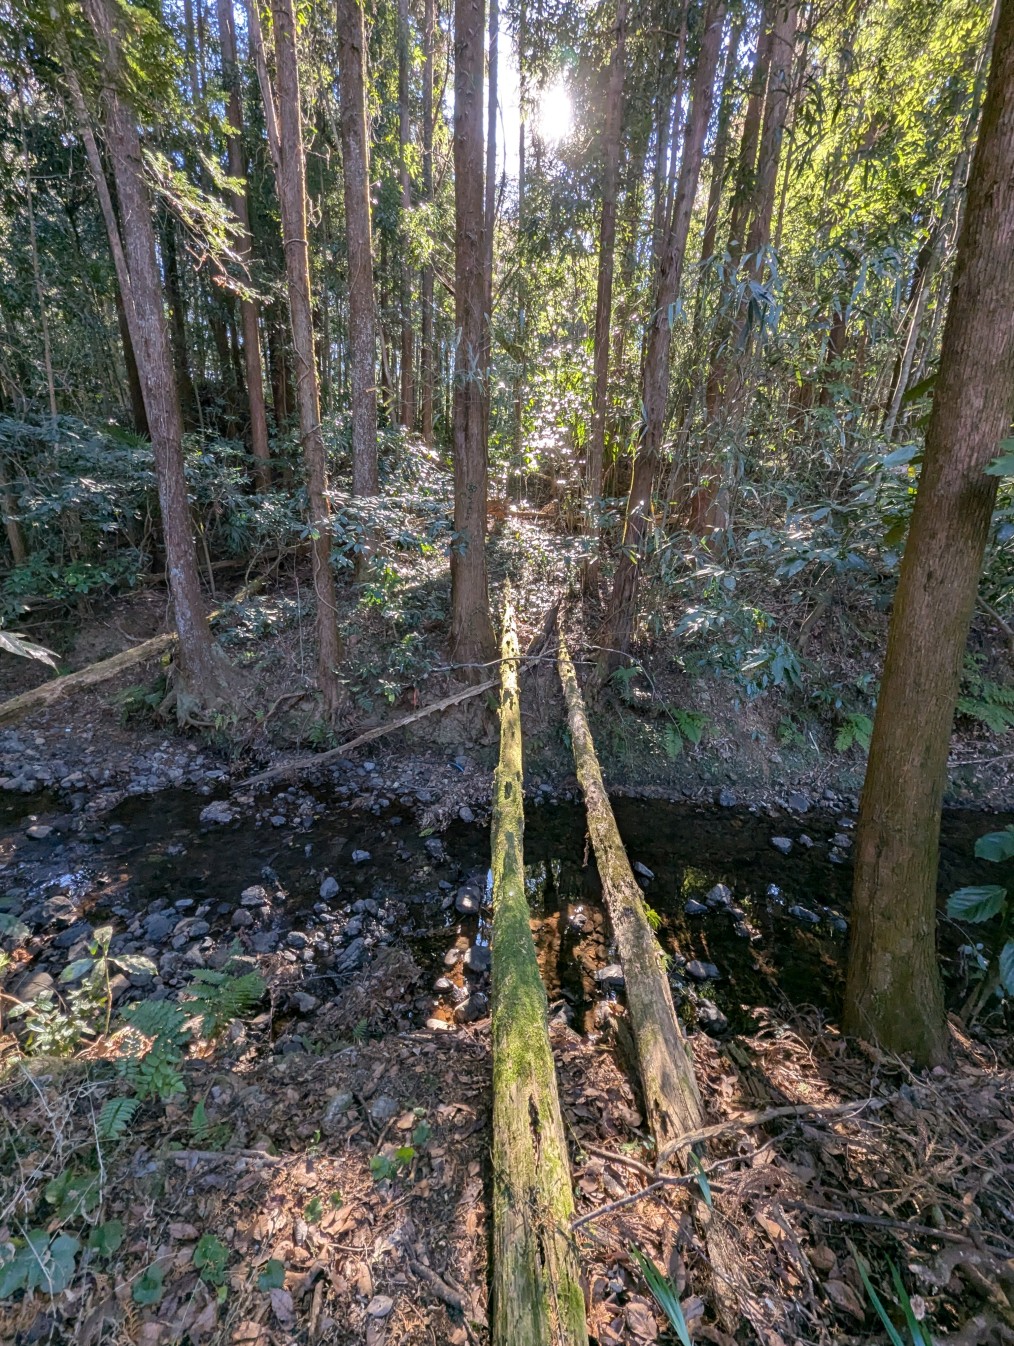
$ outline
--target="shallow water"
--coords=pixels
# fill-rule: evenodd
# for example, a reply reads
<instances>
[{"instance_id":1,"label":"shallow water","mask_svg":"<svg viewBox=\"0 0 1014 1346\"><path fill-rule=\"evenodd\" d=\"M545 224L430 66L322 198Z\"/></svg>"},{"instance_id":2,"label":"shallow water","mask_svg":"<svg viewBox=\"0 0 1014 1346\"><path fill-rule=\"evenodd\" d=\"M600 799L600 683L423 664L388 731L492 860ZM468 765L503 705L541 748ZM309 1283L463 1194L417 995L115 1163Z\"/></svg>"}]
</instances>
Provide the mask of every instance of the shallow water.
<instances>
[{"instance_id":1,"label":"shallow water","mask_svg":"<svg viewBox=\"0 0 1014 1346\"><path fill-rule=\"evenodd\" d=\"M357 810L320 792L312 798L321 817L306 813L307 792L275 798L277 825L249 814L225 825L199 821L208 798L180 791L130 798L106 816L93 833L56 835L36 843L23 838L28 808L44 822L57 800L39 795L7 802L0 824L0 891L15 884L33 896L65 893L80 916L123 923L159 902L188 915L204 907L214 935L224 935L242 890L268 878L285 893L281 929L312 929L359 899L396 900L407 914L392 933L434 977L444 972L443 955L450 945L488 940L488 912L461 918L452 897L465 878L484 890L489 857L487 828L455 821L437 841L421 834L409 808L393 803L378 814ZM673 989L681 1001L687 987L709 999L736 1029L747 1028L754 1007L811 1004L835 1014L840 1002L847 937L851 819L828 812L773 816L743 810L617 799L614 809L630 858L653 873L642 880L648 903L660 915L659 940L673 956ZM536 945L551 1002L568 1001L579 1027L590 1027L595 1003L612 994L596 981L593 972L616 960L580 804L532 804L527 812L525 852ZM995 881L996 869L972 858L975 839L1011 819L969 811L948 811L943 822L939 892L942 898L961 884ZM961 997L964 980L963 934L944 918L941 937L942 957L953 1000ZM716 909L688 916L686 902L704 902L717 883L726 885L732 897ZM702 980L685 974L680 959L714 965L720 975ZM324 904L318 893L325 872L337 878L342 891ZM787 857L770 844L773 836L786 836L794 843ZM351 854L364 851L371 857L355 863ZM692 994L684 1006L692 1019Z\"/></svg>"}]
</instances>

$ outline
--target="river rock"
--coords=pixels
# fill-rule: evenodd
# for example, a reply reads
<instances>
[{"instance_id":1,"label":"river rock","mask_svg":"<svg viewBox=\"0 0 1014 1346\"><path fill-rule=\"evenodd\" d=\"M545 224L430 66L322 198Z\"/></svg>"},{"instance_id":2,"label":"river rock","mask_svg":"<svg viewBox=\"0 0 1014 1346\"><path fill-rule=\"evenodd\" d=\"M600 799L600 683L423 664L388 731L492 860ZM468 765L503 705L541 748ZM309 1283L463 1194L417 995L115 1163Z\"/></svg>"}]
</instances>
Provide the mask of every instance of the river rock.
<instances>
[{"instance_id":1,"label":"river rock","mask_svg":"<svg viewBox=\"0 0 1014 1346\"><path fill-rule=\"evenodd\" d=\"M708 911L708 907L695 899L689 899L685 905L685 915L692 916L704 914Z\"/></svg>"},{"instance_id":2,"label":"river rock","mask_svg":"<svg viewBox=\"0 0 1014 1346\"><path fill-rule=\"evenodd\" d=\"M266 889L261 885L252 885L242 891L240 898L241 906L249 908L254 908L269 905L270 900Z\"/></svg>"},{"instance_id":3,"label":"river rock","mask_svg":"<svg viewBox=\"0 0 1014 1346\"><path fill-rule=\"evenodd\" d=\"M226 801L214 801L203 808L198 819L203 823L213 823L225 825L234 821L235 815L232 809Z\"/></svg>"},{"instance_id":4,"label":"river rock","mask_svg":"<svg viewBox=\"0 0 1014 1346\"><path fill-rule=\"evenodd\" d=\"M788 908L788 914L798 921L807 924L818 924L820 921L820 915L798 904Z\"/></svg>"},{"instance_id":5,"label":"river rock","mask_svg":"<svg viewBox=\"0 0 1014 1346\"><path fill-rule=\"evenodd\" d=\"M460 1023L472 1023L484 1017L488 1012L489 1006L488 997L483 993L477 991L468 996L463 1002L455 1007L454 1014L456 1021Z\"/></svg>"},{"instance_id":6,"label":"river rock","mask_svg":"<svg viewBox=\"0 0 1014 1346\"><path fill-rule=\"evenodd\" d=\"M622 966L618 962L595 970L594 977L601 985L615 987L623 986L625 981Z\"/></svg>"},{"instance_id":7,"label":"river rock","mask_svg":"<svg viewBox=\"0 0 1014 1346\"><path fill-rule=\"evenodd\" d=\"M788 856L791 852L793 848L793 843L790 838L783 836L774 836L770 838L770 844L784 856Z\"/></svg>"},{"instance_id":8,"label":"river rock","mask_svg":"<svg viewBox=\"0 0 1014 1346\"><path fill-rule=\"evenodd\" d=\"M320 886L319 893L320 898L324 901L331 901L340 893L340 886L337 880L332 876L327 876L322 882Z\"/></svg>"},{"instance_id":9,"label":"river rock","mask_svg":"<svg viewBox=\"0 0 1014 1346\"><path fill-rule=\"evenodd\" d=\"M378 1125L383 1125L396 1115L399 1110L399 1105L396 1099L389 1095L379 1093L371 1102L368 1109L371 1120Z\"/></svg>"},{"instance_id":10,"label":"river rock","mask_svg":"<svg viewBox=\"0 0 1014 1346\"><path fill-rule=\"evenodd\" d=\"M467 806L462 806L458 811L458 816L461 821L467 824L474 822L474 814L471 808Z\"/></svg>"},{"instance_id":11,"label":"river rock","mask_svg":"<svg viewBox=\"0 0 1014 1346\"><path fill-rule=\"evenodd\" d=\"M466 884L459 889L455 898L455 907L458 912L464 914L474 914L478 912L481 905L481 896L478 890Z\"/></svg>"},{"instance_id":12,"label":"river rock","mask_svg":"<svg viewBox=\"0 0 1014 1346\"><path fill-rule=\"evenodd\" d=\"M489 970L491 963L491 952L487 946L477 945L472 945L466 952L464 960L464 966L471 971L477 973L483 973Z\"/></svg>"},{"instance_id":13,"label":"river rock","mask_svg":"<svg viewBox=\"0 0 1014 1346\"><path fill-rule=\"evenodd\" d=\"M370 852L362 849L354 849L351 854L351 859L354 864L359 865L367 862L372 858Z\"/></svg>"},{"instance_id":14,"label":"river rock","mask_svg":"<svg viewBox=\"0 0 1014 1346\"><path fill-rule=\"evenodd\" d=\"M705 900L708 906L712 908L727 907L732 900L732 893L728 886L723 883L716 883L708 893Z\"/></svg>"},{"instance_id":15,"label":"river rock","mask_svg":"<svg viewBox=\"0 0 1014 1346\"><path fill-rule=\"evenodd\" d=\"M652 880L655 876L653 871L640 861L634 861L632 868L635 874L647 880Z\"/></svg>"},{"instance_id":16,"label":"river rock","mask_svg":"<svg viewBox=\"0 0 1014 1346\"><path fill-rule=\"evenodd\" d=\"M147 942L156 944L168 939L173 930L174 922L166 913L158 912L148 917L145 922L144 931Z\"/></svg>"},{"instance_id":17,"label":"river rock","mask_svg":"<svg viewBox=\"0 0 1014 1346\"><path fill-rule=\"evenodd\" d=\"M717 979L720 975L718 967L712 963L694 959L687 963L686 968L687 974L695 979L700 981Z\"/></svg>"},{"instance_id":18,"label":"river rock","mask_svg":"<svg viewBox=\"0 0 1014 1346\"><path fill-rule=\"evenodd\" d=\"M232 928L237 929L247 928L253 925L254 918L250 911L243 907L239 907L233 913L231 919L231 924Z\"/></svg>"},{"instance_id":19,"label":"river rock","mask_svg":"<svg viewBox=\"0 0 1014 1346\"><path fill-rule=\"evenodd\" d=\"M26 834L30 839L39 841L44 840L50 836L55 830L52 826L44 824L35 824L26 829Z\"/></svg>"}]
</instances>

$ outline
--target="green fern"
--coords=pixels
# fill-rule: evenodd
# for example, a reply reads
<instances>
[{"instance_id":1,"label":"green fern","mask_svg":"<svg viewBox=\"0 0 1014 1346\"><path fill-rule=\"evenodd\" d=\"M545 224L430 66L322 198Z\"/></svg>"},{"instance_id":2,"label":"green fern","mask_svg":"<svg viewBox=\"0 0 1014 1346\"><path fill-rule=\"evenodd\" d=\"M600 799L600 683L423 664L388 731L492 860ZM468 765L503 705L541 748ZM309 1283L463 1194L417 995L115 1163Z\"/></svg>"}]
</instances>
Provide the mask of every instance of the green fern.
<instances>
[{"instance_id":1,"label":"green fern","mask_svg":"<svg viewBox=\"0 0 1014 1346\"><path fill-rule=\"evenodd\" d=\"M970 694L961 696L958 701L958 712L983 724L993 733L1000 734L1014 727L1014 687L977 679L970 679Z\"/></svg>"},{"instance_id":2,"label":"green fern","mask_svg":"<svg viewBox=\"0 0 1014 1346\"><path fill-rule=\"evenodd\" d=\"M179 1068L184 1048L189 1039L185 1012L177 1003L167 1000L144 1000L127 1007L123 1015L129 1029L124 1039L125 1053L118 1061L118 1071L135 1091L139 1099L158 1097L164 1101L183 1090L184 1086Z\"/></svg>"},{"instance_id":3,"label":"green fern","mask_svg":"<svg viewBox=\"0 0 1014 1346\"><path fill-rule=\"evenodd\" d=\"M233 1021L250 1013L262 999L266 989L264 980L257 971L235 976L207 969L197 969L189 989L192 998L187 1007L201 1015L203 1036L215 1038Z\"/></svg>"},{"instance_id":4,"label":"green fern","mask_svg":"<svg viewBox=\"0 0 1014 1346\"><path fill-rule=\"evenodd\" d=\"M850 713L845 716L837 732L835 739L835 750L842 752L846 751L857 744L865 751L869 750L873 729L873 722L869 717L861 713Z\"/></svg>"},{"instance_id":5,"label":"green fern","mask_svg":"<svg viewBox=\"0 0 1014 1346\"><path fill-rule=\"evenodd\" d=\"M97 1121L97 1132L99 1140L109 1142L119 1140L125 1132L140 1104L140 1100L136 1098L120 1097L106 1100L101 1109Z\"/></svg>"}]
</instances>

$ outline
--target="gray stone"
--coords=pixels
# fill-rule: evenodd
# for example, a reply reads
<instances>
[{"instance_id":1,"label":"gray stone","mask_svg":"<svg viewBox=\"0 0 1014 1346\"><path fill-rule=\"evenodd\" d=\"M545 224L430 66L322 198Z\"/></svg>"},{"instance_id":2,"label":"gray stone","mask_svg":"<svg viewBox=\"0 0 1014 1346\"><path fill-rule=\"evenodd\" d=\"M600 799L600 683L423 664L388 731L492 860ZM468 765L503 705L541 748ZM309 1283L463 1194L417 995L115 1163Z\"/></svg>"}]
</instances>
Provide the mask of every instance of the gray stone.
<instances>
[{"instance_id":1,"label":"gray stone","mask_svg":"<svg viewBox=\"0 0 1014 1346\"><path fill-rule=\"evenodd\" d=\"M734 790L728 788L724 788L719 791L718 798L719 805L723 807L735 807L737 803L737 796Z\"/></svg>"},{"instance_id":2,"label":"gray stone","mask_svg":"<svg viewBox=\"0 0 1014 1346\"><path fill-rule=\"evenodd\" d=\"M203 808L198 819L204 823L228 824L234 821L235 814L226 801L214 801Z\"/></svg>"},{"instance_id":3,"label":"gray stone","mask_svg":"<svg viewBox=\"0 0 1014 1346\"><path fill-rule=\"evenodd\" d=\"M461 821L467 824L474 822L474 812L467 806L462 806L458 811L458 816Z\"/></svg>"},{"instance_id":4,"label":"gray stone","mask_svg":"<svg viewBox=\"0 0 1014 1346\"><path fill-rule=\"evenodd\" d=\"M770 844L784 856L789 855L793 848L793 843L790 838L782 836L774 836L770 838Z\"/></svg>"},{"instance_id":5,"label":"gray stone","mask_svg":"<svg viewBox=\"0 0 1014 1346\"><path fill-rule=\"evenodd\" d=\"M360 849L352 850L351 859L354 864L361 864L365 863L371 859L371 853L365 850Z\"/></svg>"},{"instance_id":6,"label":"gray stone","mask_svg":"<svg viewBox=\"0 0 1014 1346\"><path fill-rule=\"evenodd\" d=\"M798 904L788 908L788 914L798 921L808 924L818 924L820 921L820 915Z\"/></svg>"},{"instance_id":7,"label":"gray stone","mask_svg":"<svg viewBox=\"0 0 1014 1346\"><path fill-rule=\"evenodd\" d=\"M473 914L479 911L481 904L481 896L475 888L466 885L460 888L455 898L455 906L458 912L464 914Z\"/></svg>"},{"instance_id":8,"label":"gray stone","mask_svg":"<svg viewBox=\"0 0 1014 1346\"><path fill-rule=\"evenodd\" d=\"M248 909L241 907L232 912L231 923L232 928L237 929L247 928L253 925L254 921L254 917Z\"/></svg>"},{"instance_id":9,"label":"gray stone","mask_svg":"<svg viewBox=\"0 0 1014 1346\"><path fill-rule=\"evenodd\" d=\"M52 941L54 947L62 949L69 949L78 942L90 939L93 933L93 926L88 921L78 921L57 934Z\"/></svg>"},{"instance_id":10,"label":"gray stone","mask_svg":"<svg viewBox=\"0 0 1014 1346\"><path fill-rule=\"evenodd\" d=\"M707 906L693 899L689 899L686 903L685 908L685 913L690 916L705 914L709 908Z\"/></svg>"},{"instance_id":11,"label":"gray stone","mask_svg":"<svg viewBox=\"0 0 1014 1346\"><path fill-rule=\"evenodd\" d=\"M55 993L56 985L52 976L47 972L40 970L33 970L26 973L12 982L9 988L9 993L16 999L28 1004L44 995Z\"/></svg>"},{"instance_id":12,"label":"gray stone","mask_svg":"<svg viewBox=\"0 0 1014 1346\"><path fill-rule=\"evenodd\" d=\"M718 1008L714 1003L702 998L697 1007L697 1018L700 1025L706 1032L717 1036L726 1032L728 1028L728 1019Z\"/></svg>"},{"instance_id":13,"label":"gray stone","mask_svg":"<svg viewBox=\"0 0 1014 1346\"><path fill-rule=\"evenodd\" d=\"M451 992L455 985L448 977L442 976L436 979L433 989L437 993L442 995Z\"/></svg>"},{"instance_id":14,"label":"gray stone","mask_svg":"<svg viewBox=\"0 0 1014 1346\"><path fill-rule=\"evenodd\" d=\"M798 839L798 843L807 849L811 849L815 844L813 839L809 835L804 833L799 835Z\"/></svg>"},{"instance_id":15,"label":"gray stone","mask_svg":"<svg viewBox=\"0 0 1014 1346\"><path fill-rule=\"evenodd\" d=\"M368 1304L366 1310L368 1318L381 1319L385 1318L392 1312L394 1305L393 1299L384 1295L375 1295Z\"/></svg>"},{"instance_id":16,"label":"gray stone","mask_svg":"<svg viewBox=\"0 0 1014 1346\"><path fill-rule=\"evenodd\" d=\"M174 922L167 914L159 912L148 917L145 922L144 931L146 940L152 943L158 943L167 939L173 931Z\"/></svg>"},{"instance_id":17,"label":"gray stone","mask_svg":"<svg viewBox=\"0 0 1014 1346\"><path fill-rule=\"evenodd\" d=\"M489 1005L487 996L481 992L475 991L454 1009L455 1019L460 1023L472 1023L482 1018L488 1013Z\"/></svg>"},{"instance_id":18,"label":"gray stone","mask_svg":"<svg viewBox=\"0 0 1014 1346\"><path fill-rule=\"evenodd\" d=\"M286 936L286 943L289 948L296 949L302 949L306 948L308 943L306 935L299 931L290 931Z\"/></svg>"},{"instance_id":19,"label":"gray stone","mask_svg":"<svg viewBox=\"0 0 1014 1346\"><path fill-rule=\"evenodd\" d=\"M596 970L594 974L594 979L604 986L623 986L625 981L622 967L618 962Z\"/></svg>"},{"instance_id":20,"label":"gray stone","mask_svg":"<svg viewBox=\"0 0 1014 1346\"><path fill-rule=\"evenodd\" d=\"M687 963L686 968L687 974L695 979L700 981L717 979L720 975L719 969L714 964L695 959Z\"/></svg>"},{"instance_id":21,"label":"gray stone","mask_svg":"<svg viewBox=\"0 0 1014 1346\"><path fill-rule=\"evenodd\" d=\"M384 1094L378 1094L369 1105L368 1110L371 1120L378 1125L383 1125L398 1113L399 1103L394 1097Z\"/></svg>"},{"instance_id":22,"label":"gray stone","mask_svg":"<svg viewBox=\"0 0 1014 1346\"><path fill-rule=\"evenodd\" d=\"M329 1102L321 1120L321 1129L325 1135L334 1135L343 1129L345 1121L345 1115L353 1105L354 1099L353 1094L348 1091L341 1091Z\"/></svg>"},{"instance_id":23,"label":"gray stone","mask_svg":"<svg viewBox=\"0 0 1014 1346\"><path fill-rule=\"evenodd\" d=\"M709 907L715 908L727 906L732 900L732 893L728 886L723 883L717 883L708 893L705 899Z\"/></svg>"},{"instance_id":24,"label":"gray stone","mask_svg":"<svg viewBox=\"0 0 1014 1346\"><path fill-rule=\"evenodd\" d=\"M478 945L472 945L466 952L464 960L464 966L471 971L477 973L483 973L489 970L491 963L491 953L489 947Z\"/></svg>"},{"instance_id":25,"label":"gray stone","mask_svg":"<svg viewBox=\"0 0 1014 1346\"><path fill-rule=\"evenodd\" d=\"M43 824L35 824L26 829L26 834L30 839L42 841L46 839L53 833L54 829L52 826Z\"/></svg>"},{"instance_id":26,"label":"gray stone","mask_svg":"<svg viewBox=\"0 0 1014 1346\"><path fill-rule=\"evenodd\" d=\"M320 898L324 901L331 901L340 893L340 886L337 880L332 876L327 876L322 882L320 886L319 893Z\"/></svg>"},{"instance_id":27,"label":"gray stone","mask_svg":"<svg viewBox=\"0 0 1014 1346\"><path fill-rule=\"evenodd\" d=\"M318 1006L320 1002L318 998L311 994L302 991L293 993L290 1002L293 1008L300 1014L308 1014L313 1012Z\"/></svg>"},{"instance_id":28,"label":"gray stone","mask_svg":"<svg viewBox=\"0 0 1014 1346\"><path fill-rule=\"evenodd\" d=\"M435 1032L446 1032L451 1031L453 1025L448 1021L435 1017L431 1017L426 1020L425 1028Z\"/></svg>"},{"instance_id":29,"label":"gray stone","mask_svg":"<svg viewBox=\"0 0 1014 1346\"><path fill-rule=\"evenodd\" d=\"M462 960L463 954L463 950L459 948L455 947L446 951L442 961L446 967L452 967L458 964Z\"/></svg>"},{"instance_id":30,"label":"gray stone","mask_svg":"<svg viewBox=\"0 0 1014 1346\"><path fill-rule=\"evenodd\" d=\"M365 960L366 952L365 941L361 938L356 938L335 958L335 970L342 973L352 972L359 969Z\"/></svg>"},{"instance_id":31,"label":"gray stone","mask_svg":"<svg viewBox=\"0 0 1014 1346\"><path fill-rule=\"evenodd\" d=\"M651 880L655 877L654 872L640 861L635 861L632 865L634 873L647 880Z\"/></svg>"},{"instance_id":32,"label":"gray stone","mask_svg":"<svg viewBox=\"0 0 1014 1346\"><path fill-rule=\"evenodd\" d=\"M847 833L836 833L832 838L832 845L841 848L846 849L852 845L852 839Z\"/></svg>"},{"instance_id":33,"label":"gray stone","mask_svg":"<svg viewBox=\"0 0 1014 1346\"><path fill-rule=\"evenodd\" d=\"M810 804L810 800L808 796L801 792L792 792L786 798L786 806L790 811L803 813L809 810Z\"/></svg>"},{"instance_id":34,"label":"gray stone","mask_svg":"<svg viewBox=\"0 0 1014 1346\"><path fill-rule=\"evenodd\" d=\"M252 885L241 892L240 901L242 906L252 908L268 905L270 900L266 889L260 885Z\"/></svg>"}]
</instances>

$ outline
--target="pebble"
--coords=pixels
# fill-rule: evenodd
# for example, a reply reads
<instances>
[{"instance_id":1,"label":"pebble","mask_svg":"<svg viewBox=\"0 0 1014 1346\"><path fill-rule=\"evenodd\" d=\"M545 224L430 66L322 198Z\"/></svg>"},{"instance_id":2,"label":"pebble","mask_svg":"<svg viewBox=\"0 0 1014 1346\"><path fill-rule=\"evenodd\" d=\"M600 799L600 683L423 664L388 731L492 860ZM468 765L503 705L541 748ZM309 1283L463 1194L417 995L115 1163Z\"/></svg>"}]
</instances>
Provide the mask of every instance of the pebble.
<instances>
[{"instance_id":1,"label":"pebble","mask_svg":"<svg viewBox=\"0 0 1014 1346\"><path fill-rule=\"evenodd\" d=\"M799 834L798 843L808 849L814 848L814 840L807 834Z\"/></svg>"},{"instance_id":2,"label":"pebble","mask_svg":"<svg viewBox=\"0 0 1014 1346\"><path fill-rule=\"evenodd\" d=\"M268 905L270 900L266 889L260 885L253 885L243 890L240 897L242 907L256 907Z\"/></svg>"},{"instance_id":3,"label":"pebble","mask_svg":"<svg viewBox=\"0 0 1014 1346\"><path fill-rule=\"evenodd\" d=\"M458 811L458 816L461 821L467 824L474 822L474 814L470 807L462 806Z\"/></svg>"},{"instance_id":4,"label":"pebble","mask_svg":"<svg viewBox=\"0 0 1014 1346\"><path fill-rule=\"evenodd\" d=\"M354 864L361 864L371 860L371 853L365 850L357 849L352 851L351 855L351 859Z\"/></svg>"},{"instance_id":5,"label":"pebble","mask_svg":"<svg viewBox=\"0 0 1014 1346\"><path fill-rule=\"evenodd\" d=\"M720 806L729 808L737 806L737 796L734 790L728 788L724 788L719 791L718 798L718 802Z\"/></svg>"},{"instance_id":6,"label":"pebble","mask_svg":"<svg viewBox=\"0 0 1014 1346\"><path fill-rule=\"evenodd\" d=\"M337 880L332 876L327 876L322 882L320 886L319 893L320 898L324 901L329 901L335 898L340 892L340 886Z\"/></svg>"},{"instance_id":7,"label":"pebble","mask_svg":"<svg viewBox=\"0 0 1014 1346\"><path fill-rule=\"evenodd\" d=\"M728 886L723 883L718 883L710 890L706 896L706 901L708 906L714 908L722 906L727 906L732 900L732 893Z\"/></svg>"},{"instance_id":8,"label":"pebble","mask_svg":"<svg viewBox=\"0 0 1014 1346\"><path fill-rule=\"evenodd\" d=\"M788 908L788 914L801 922L811 924L818 924L820 921L820 915L800 905L794 905Z\"/></svg>"},{"instance_id":9,"label":"pebble","mask_svg":"<svg viewBox=\"0 0 1014 1346\"><path fill-rule=\"evenodd\" d=\"M253 925L254 919L250 911L243 907L239 907L233 913L231 919L231 926L235 929L247 928Z\"/></svg>"},{"instance_id":10,"label":"pebble","mask_svg":"<svg viewBox=\"0 0 1014 1346\"><path fill-rule=\"evenodd\" d=\"M328 1135L332 1135L342 1129L345 1115L354 1102L353 1093L346 1091L341 1091L330 1101L321 1119L321 1130Z\"/></svg>"},{"instance_id":11,"label":"pebble","mask_svg":"<svg viewBox=\"0 0 1014 1346\"><path fill-rule=\"evenodd\" d=\"M790 838L782 836L774 836L770 838L770 844L784 856L789 855L793 848L793 843Z\"/></svg>"},{"instance_id":12,"label":"pebble","mask_svg":"<svg viewBox=\"0 0 1014 1346\"><path fill-rule=\"evenodd\" d=\"M639 861L635 861L632 866L634 873L648 880L652 880L655 876L652 870Z\"/></svg>"},{"instance_id":13,"label":"pebble","mask_svg":"<svg viewBox=\"0 0 1014 1346\"><path fill-rule=\"evenodd\" d=\"M464 966L475 973L483 973L489 970L491 963L491 952L488 947L479 945L472 945L466 952L464 959Z\"/></svg>"},{"instance_id":14,"label":"pebble","mask_svg":"<svg viewBox=\"0 0 1014 1346\"><path fill-rule=\"evenodd\" d=\"M690 916L705 914L708 910L708 907L695 899L689 899L685 906L685 913Z\"/></svg>"},{"instance_id":15,"label":"pebble","mask_svg":"<svg viewBox=\"0 0 1014 1346\"><path fill-rule=\"evenodd\" d=\"M384 1094L377 1094L369 1105L368 1112L371 1119L375 1124L382 1125L388 1121L398 1113L399 1109L398 1101L390 1095Z\"/></svg>"},{"instance_id":16,"label":"pebble","mask_svg":"<svg viewBox=\"0 0 1014 1346\"><path fill-rule=\"evenodd\" d=\"M306 992L300 992L293 993L291 1000L291 1004L296 1011L301 1014L308 1014L313 1012L319 1005L319 999L315 996Z\"/></svg>"},{"instance_id":17,"label":"pebble","mask_svg":"<svg viewBox=\"0 0 1014 1346\"><path fill-rule=\"evenodd\" d=\"M50 836L54 830L53 826L42 824L36 824L29 827L26 831L26 836L33 840L44 840Z\"/></svg>"},{"instance_id":18,"label":"pebble","mask_svg":"<svg viewBox=\"0 0 1014 1346\"><path fill-rule=\"evenodd\" d=\"M214 801L201 810L199 821L206 823L228 824L234 820L235 814L226 801Z\"/></svg>"},{"instance_id":19,"label":"pebble","mask_svg":"<svg viewBox=\"0 0 1014 1346\"><path fill-rule=\"evenodd\" d=\"M624 986L625 980L622 965L618 963L614 963L599 969L594 973L595 980L606 986Z\"/></svg>"},{"instance_id":20,"label":"pebble","mask_svg":"<svg viewBox=\"0 0 1014 1346\"><path fill-rule=\"evenodd\" d=\"M299 931L290 931L286 936L286 943L290 949L302 949L306 947L308 942L305 934Z\"/></svg>"},{"instance_id":21,"label":"pebble","mask_svg":"<svg viewBox=\"0 0 1014 1346\"><path fill-rule=\"evenodd\" d=\"M695 959L687 963L686 968L687 974L695 979L700 981L717 979L720 975L718 967L710 962L705 962Z\"/></svg>"},{"instance_id":22,"label":"pebble","mask_svg":"<svg viewBox=\"0 0 1014 1346\"><path fill-rule=\"evenodd\" d=\"M464 914L473 914L479 911L481 903L481 897L477 890L466 885L459 889L455 899L455 907L458 912Z\"/></svg>"}]
</instances>

